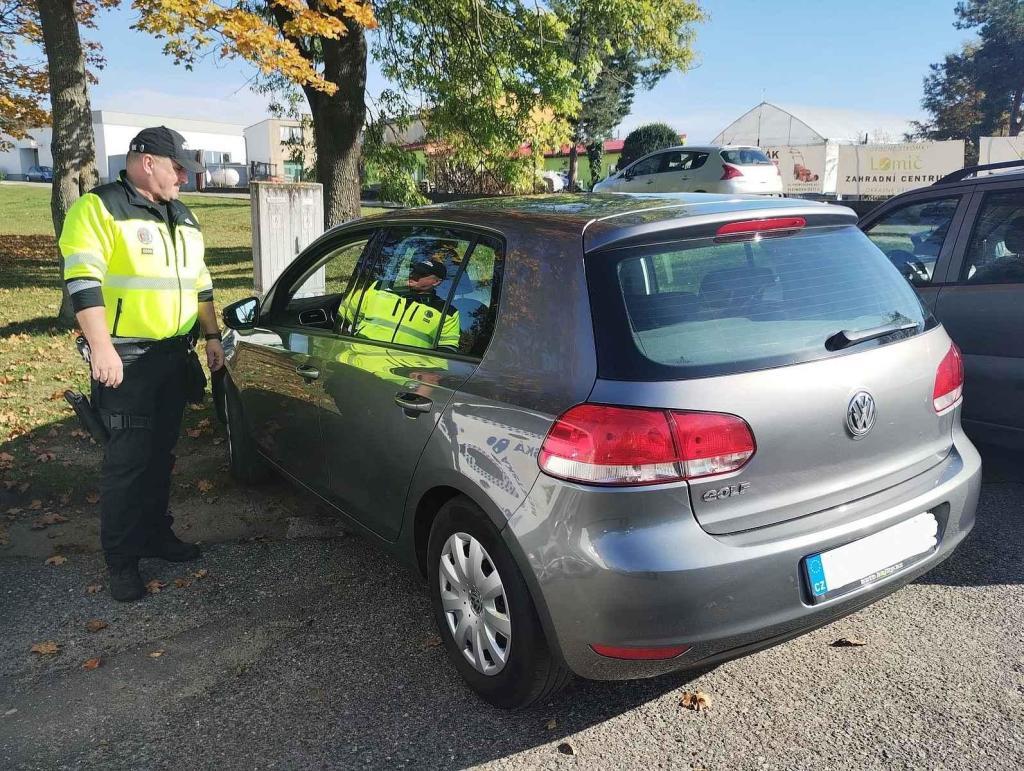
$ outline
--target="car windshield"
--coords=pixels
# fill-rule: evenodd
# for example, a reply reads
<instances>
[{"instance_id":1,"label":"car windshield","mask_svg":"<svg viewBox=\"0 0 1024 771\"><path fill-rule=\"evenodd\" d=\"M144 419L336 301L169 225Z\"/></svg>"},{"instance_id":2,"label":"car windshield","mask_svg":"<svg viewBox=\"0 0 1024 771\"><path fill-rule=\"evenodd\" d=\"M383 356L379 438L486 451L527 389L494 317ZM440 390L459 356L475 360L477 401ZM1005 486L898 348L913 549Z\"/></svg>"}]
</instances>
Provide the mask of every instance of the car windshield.
<instances>
[{"instance_id":1,"label":"car windshield","mask_svg":"<svg viewBox=\"0 0 1024 771\"><path fill-rule=\"evenodd\" d=\"M761 150L754 148L739 148L741 149L721 150L721 157L726 162L735 165L771 165L771 161Z\"/></svg>"},{"instance_id":2,"label":"car windshield","mask_svg":"<svg viewBox=\"0 0 1024 771\"><path fill-rule=\"evenodd\" d=\"M640 250L618 250L618 260L591 258L598 270L591 271L593 300L621 311L596 313L602 374L617 379L676 378L739 372L829 357L844 349L888 343L920 332L930 323L914 291L879 250L854 226L806 229L794 235L729 243L711 239L684 241ZM834 345L837 333L862 333L891 326L894 330L849 347Z\"/></svg>"}]
</instances>

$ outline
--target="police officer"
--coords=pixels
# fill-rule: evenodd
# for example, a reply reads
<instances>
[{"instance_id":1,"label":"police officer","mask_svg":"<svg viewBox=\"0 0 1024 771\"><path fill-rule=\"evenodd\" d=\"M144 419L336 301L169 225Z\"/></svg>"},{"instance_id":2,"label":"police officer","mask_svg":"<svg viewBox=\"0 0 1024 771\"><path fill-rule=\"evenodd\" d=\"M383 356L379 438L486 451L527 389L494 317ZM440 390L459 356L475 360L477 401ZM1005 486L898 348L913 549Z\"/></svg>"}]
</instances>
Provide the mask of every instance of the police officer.
<instances>
[{"instance_id":1,"label":"police officer","mask_svg":"<svg viewBox=\"0 0 1024 771\"><path fill-rule=\"evenodd\" d=\"M416 347L431 348L439 330L438 349L457 351L460 339L459 312L450 306L445 313L445 302L435 291L448 275L443 256L453 257L455 250L449 247L429 257L422 257L411 264L405 292L384 288L377 281L363 290L355 292L344 301L340 309L342 320L347 323L351 334L368 339L387 341Z\"/></svg>"},{"instance_id":2,"label":"police officer","mask_svg":"<svg viewBox=\"0 0 1024 771\"><path fill-rule=\"evenodd\" d=\"M118 601L132 601L146 594L138 567L139 557L155 557L177 562L195 560L200 554L197 546L180 541L173 532L168 506L174 447L179 434L189 384L196 388L188 335L197 321L206 339L206 357L211 372L222 368L224 356L213 301L212 281L204 261L204 239L195 216L177 197L189 174L204 171L180 134L162 126L143 130L130 143L125 169L118 180L98 187L78 199L67 213L59 244L65 263L64 276L80 328L89 342L93 400L111 436L105 448L101 483L101 542L108 568L111 596Z\"/></svg>"}]
</instances>

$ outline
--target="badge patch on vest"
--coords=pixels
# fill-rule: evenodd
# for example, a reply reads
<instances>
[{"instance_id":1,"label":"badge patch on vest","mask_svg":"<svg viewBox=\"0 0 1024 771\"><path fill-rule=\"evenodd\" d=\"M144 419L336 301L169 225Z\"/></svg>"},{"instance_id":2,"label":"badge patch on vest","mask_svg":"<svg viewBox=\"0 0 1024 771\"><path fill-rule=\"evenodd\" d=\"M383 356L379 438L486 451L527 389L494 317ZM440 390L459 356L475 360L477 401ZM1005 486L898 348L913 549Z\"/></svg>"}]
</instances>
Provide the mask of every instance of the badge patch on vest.
<instances>
[{"instance_id":1,"label":"badge patch on vest","mask_svg":"<svg viewBox=\"0 0 1024 771\"><path fill-rule=\"evenodd\" d=\"M148 228L144 227L140 227L137 232L137 236L139 241L143 244L150 244L153 240L153 236L151 232Z\"/></svg>"},{"instance_id":2,"label":"badge patch on vest","mask_svg":"<svg viewBox=\"0 0 1024 771\"><path fill-rule=\"evenodd\" d=\"M431 319L433 315L433 311L429 310L425 311L424 317L427 321Z\"/></svg>"}]
</instances>

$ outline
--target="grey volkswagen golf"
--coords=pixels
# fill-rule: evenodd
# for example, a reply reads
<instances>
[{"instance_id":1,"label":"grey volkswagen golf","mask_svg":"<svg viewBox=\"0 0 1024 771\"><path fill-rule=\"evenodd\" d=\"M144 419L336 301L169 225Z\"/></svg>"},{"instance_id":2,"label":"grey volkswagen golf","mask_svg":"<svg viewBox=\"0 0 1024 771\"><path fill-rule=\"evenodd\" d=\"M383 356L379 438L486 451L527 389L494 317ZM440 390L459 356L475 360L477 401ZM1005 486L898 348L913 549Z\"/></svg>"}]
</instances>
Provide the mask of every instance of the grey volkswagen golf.
<instances>
[{"instance_id":1,"label":"grey volkswagen golf","mask_svg":"<svg viewBox=\"0 0 1024 771\"><path fill-rule=\"evenodd\" d=\"M959 352L890 262L857 228L856 215L845 208L794 200L695 195L656 197L598 195L492 200L395 212L335 227L305 250L264 296L226 307L228 361L223 393L232 471L251 482L276 469L337 510L352 526L413 566L426 578L436 622L453 665L484 700L506 708L528 705L560 688L571 673L595 679L627 679L704 666L775 644L846 615L903 586L948 557L973 526L980 483L980 457L960 429L963 366Z\"/></svg>"}]
</instances>

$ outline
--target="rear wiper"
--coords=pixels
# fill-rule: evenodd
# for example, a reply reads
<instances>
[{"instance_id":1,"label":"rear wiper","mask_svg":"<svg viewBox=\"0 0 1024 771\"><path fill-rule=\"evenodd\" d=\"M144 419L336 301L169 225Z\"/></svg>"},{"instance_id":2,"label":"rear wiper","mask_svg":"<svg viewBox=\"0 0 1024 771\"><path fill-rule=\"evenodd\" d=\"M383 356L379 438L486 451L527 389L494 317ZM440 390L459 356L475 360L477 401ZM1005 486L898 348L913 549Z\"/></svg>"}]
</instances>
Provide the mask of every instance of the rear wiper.
<instances>
[{"instance_id":1,"label":"rear wiper","mask_svg":"<svg viewBox=\"0 0 1024 771\"><path fill-rule=\"evenodd\" d=\"M903 322L897 321L884 325L857 331L851 330L842 330L829 337L825 342L826 349L830 351L842 350L850 346L898 332L908 331L917 328L918 324L914 322Z\"/></svg>"}]
</instances>

